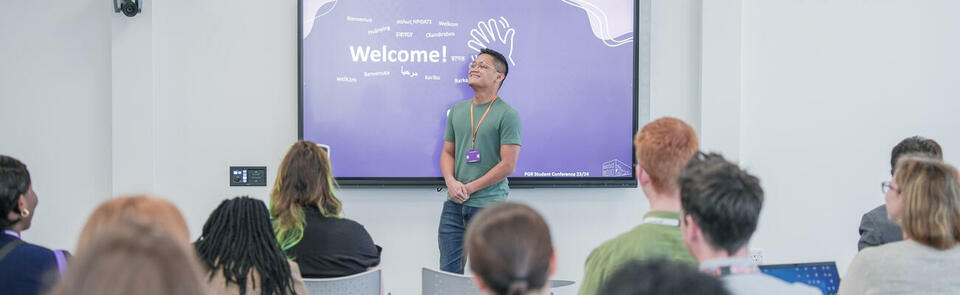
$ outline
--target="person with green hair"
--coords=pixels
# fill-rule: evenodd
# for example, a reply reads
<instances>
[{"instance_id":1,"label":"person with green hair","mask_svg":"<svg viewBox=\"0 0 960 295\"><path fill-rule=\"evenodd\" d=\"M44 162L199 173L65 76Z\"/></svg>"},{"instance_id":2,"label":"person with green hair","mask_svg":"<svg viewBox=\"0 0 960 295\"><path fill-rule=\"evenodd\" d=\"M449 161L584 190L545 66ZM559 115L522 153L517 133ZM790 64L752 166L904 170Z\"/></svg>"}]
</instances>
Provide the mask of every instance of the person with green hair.
<instances>
[{"instance_id":1,"label":"person with green hair","mask_svg":"<svg viewBox=\"0 0 960 295\"><path fill-rule=\"evenodd\" d=\"M315 143L301 140L292 145L279 166L276 180L270 198L270 215L278 243L285 254L299 264L302 276L306 278L324 278L346 276L362 272L379 265L382 248L374 244L373 240L363 226L354 221L341 217L342 204L335 194L336 183L332 174L327 153Z\"/></svg>"}]
</instances>

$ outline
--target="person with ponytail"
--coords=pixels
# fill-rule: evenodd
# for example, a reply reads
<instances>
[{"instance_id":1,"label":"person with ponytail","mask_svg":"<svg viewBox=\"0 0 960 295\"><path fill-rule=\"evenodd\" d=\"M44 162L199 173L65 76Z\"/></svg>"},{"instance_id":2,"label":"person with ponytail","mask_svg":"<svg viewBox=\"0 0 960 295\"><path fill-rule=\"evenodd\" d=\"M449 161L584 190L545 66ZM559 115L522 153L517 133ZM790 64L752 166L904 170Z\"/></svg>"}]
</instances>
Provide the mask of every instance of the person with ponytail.
<instances>
[{"instance_id":1,"label":"person with ponytail","mask_svg":"<svg viewBox=\"0 0 960 295\"><path fill-rule=\"evenodd\" d=\"M362 272L379 265L382 248L374 244L373 240L363 226L354 221L341 217L342 204L335 194L336 183L332 174L328 154L315 143L308 141L298 141L290 148L279 166L275 183L270 198L270 214L276 238L282 250L291 258L299 264L302 276L306 278L324 278L346 276Z\"/></svg>"},{"instance_id":2,"label":"person with ponytail","mask_svg":"<svg viewBox=\"0 0 960 295\"><path fill-rule=\"evenodd\" d=\"M70 253L62 250L52 250L26 242L21 240L21 233L30 228L39 200L33 189L30 174L25 164L14 158L0 154L0 228L3 232L0 236L0 294L40 294L49 291L57 279L64 275L66 271L66 263Z\"/></svg>"},{"instance_id":3,"label":"person with ponytail","mask_svg":"<svg viewBox=\"0 0 960 295\"><path fill-rule=\"evenodd\" d=\"M197 252L206 267L207 279L216 294L238 294L277 295L308 294L296 263L288 261L276 240L275 235L271 227L268 210L262 201L246 197L238 197L233 199L224 200L211 214L203 228L201 237L194 243Z\"/></svg>"},{"instance_id":4,"label":"person with ponytail","mask_svg":"<svg viewBox=\"0 0 960 295\"><path fill-rule=\"evenodd\" d=\"M506 202L490 206L479 212L468 227L465 244L471 270L474 274L474 281L485 294L498 295L549 294L549 278L554 272L556 263L554 250L549 229L543 218L534 210L526 205L510 202Z\"/></svg>"}]
</instances>

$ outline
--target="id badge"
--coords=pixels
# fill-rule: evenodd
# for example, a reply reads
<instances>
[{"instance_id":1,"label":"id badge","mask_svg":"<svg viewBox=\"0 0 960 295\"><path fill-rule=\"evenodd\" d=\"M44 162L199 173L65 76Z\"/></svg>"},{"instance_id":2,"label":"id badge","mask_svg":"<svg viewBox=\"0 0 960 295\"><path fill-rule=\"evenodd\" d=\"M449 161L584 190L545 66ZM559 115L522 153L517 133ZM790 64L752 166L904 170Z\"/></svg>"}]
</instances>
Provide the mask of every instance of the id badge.
<instances>
[{"instance_id":1,"label":"id badge","mask_svg":"<svg viewBox=\"0 0 960 295\"><path fill-rule=\"evenodd\" d=\"M466 157L466 162L468 163L472 163L479 162L480 160L480 153L478 150L474 149L470 149L465 153Z\"/></svg>"}]
</instances>

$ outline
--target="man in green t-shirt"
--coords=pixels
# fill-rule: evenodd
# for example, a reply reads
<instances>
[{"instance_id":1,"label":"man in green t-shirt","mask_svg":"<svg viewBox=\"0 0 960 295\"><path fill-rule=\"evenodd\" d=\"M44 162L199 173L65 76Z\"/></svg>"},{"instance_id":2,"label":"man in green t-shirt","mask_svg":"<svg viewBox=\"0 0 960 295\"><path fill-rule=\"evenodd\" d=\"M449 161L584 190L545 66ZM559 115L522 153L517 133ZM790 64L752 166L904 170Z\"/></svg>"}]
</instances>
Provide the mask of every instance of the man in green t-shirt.
<instances>
[{"instance_id":1,"label":"man in green t-shirt","mask_svg":"<svg viewBox=\"0 0 960 295\"><path fill-rule=\"evenodd\" d=\"M578 295L596 295L607 279L626 262L655 257L684 262L694 267L697 263L684 246L680 230L680 192L677 180L679 172L698 149L698 141L695 131L683 121L665 116L644 126L636 136L634 142L636 150L638 181L650 204L650 211L643 216L643 223L629 231L605 242L591 252L586 261L584 275Z\"/></svg>"},{"instance_id":2,"label":"man in green t-shirt","mask_svg":"<svg viewBox=\"0 0 960 295\"><path fill-rule=\"evenodd\" d=\"M473 99L455 104L448 112L442 153L440 159L440 166L449 194L448 200L444 203L438 231L438 240L440 252L440 268L444 271L462 274L465 263L463 249L463 236L469 221L480 209L492 203L505 200L509 191L507 177L514 172L519 154L521 142L521 123L518 113L497 94L509 70L506 60L501 53L484 48L471 64L468 73L468 84L475 90Z\"/></svg>"}]
</instances>

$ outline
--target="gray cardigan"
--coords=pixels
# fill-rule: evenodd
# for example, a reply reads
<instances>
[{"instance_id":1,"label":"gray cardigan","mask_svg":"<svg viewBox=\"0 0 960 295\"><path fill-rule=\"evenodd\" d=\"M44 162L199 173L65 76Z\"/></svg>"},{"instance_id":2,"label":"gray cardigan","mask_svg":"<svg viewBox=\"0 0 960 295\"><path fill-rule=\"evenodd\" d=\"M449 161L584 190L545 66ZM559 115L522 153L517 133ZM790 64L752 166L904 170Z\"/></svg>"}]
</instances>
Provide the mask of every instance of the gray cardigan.
<instances>
[{"instance_id":1,"label":"gray cardigan","mask_svg":"<svg viewBox=\"0 0 960 295\"><path fill-rule=\"evenodd\" d=\"M860 251L848 267L846 275L841 282L838 294L960 294L960 247L956 247L946 250L939 250L911 240L905 240L875 247L870 247Z\"/></svg>"}]
</instances>

